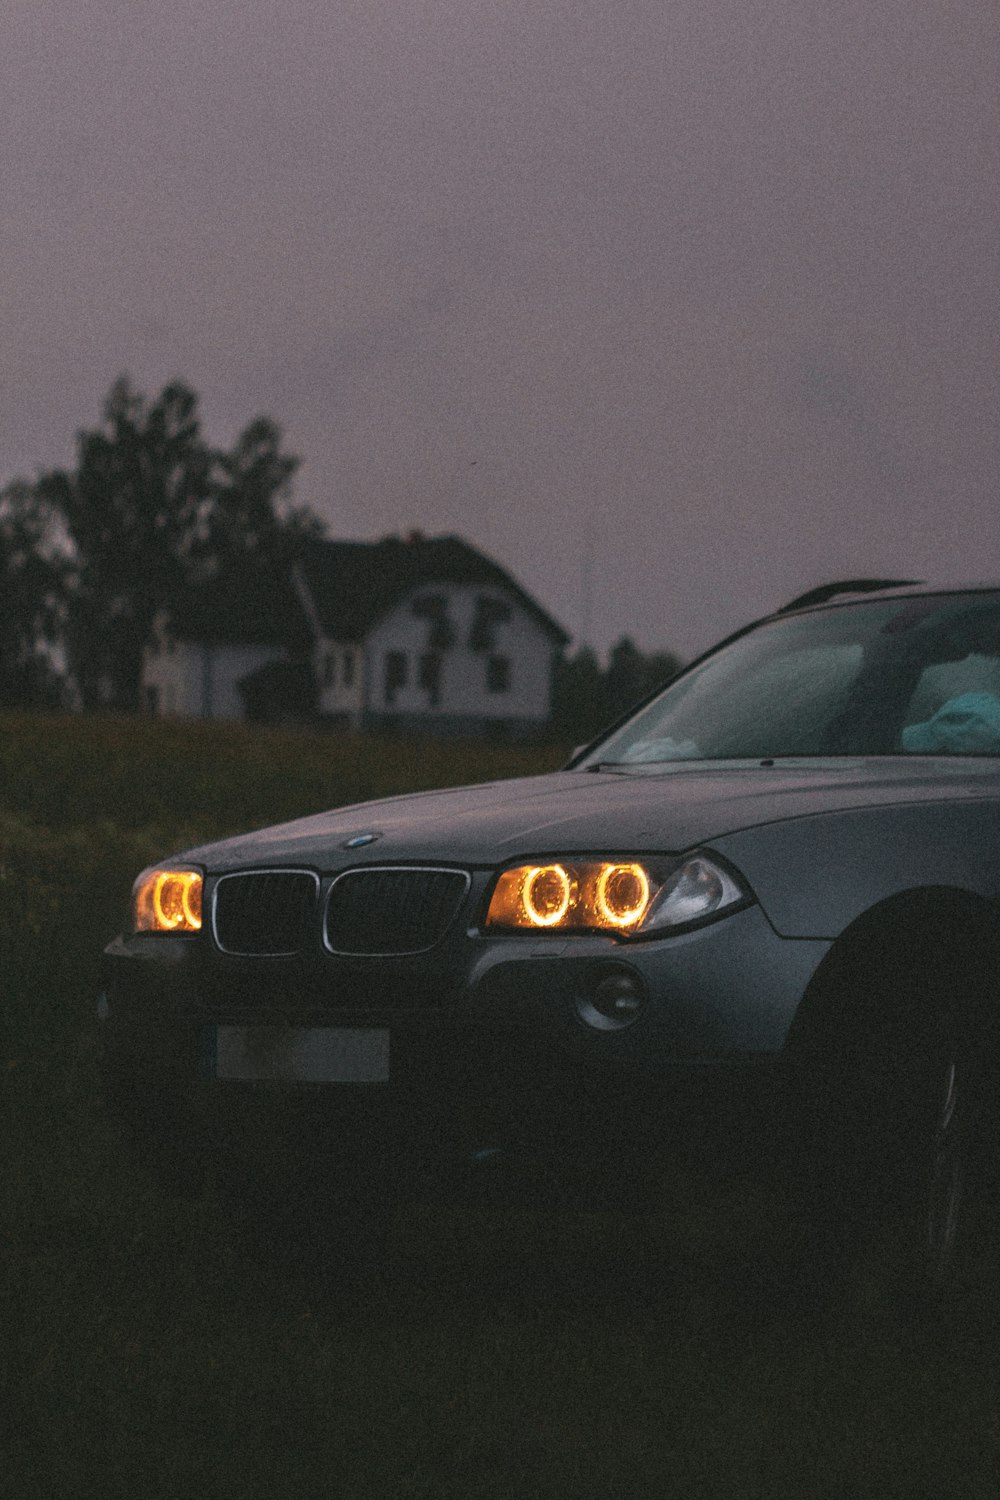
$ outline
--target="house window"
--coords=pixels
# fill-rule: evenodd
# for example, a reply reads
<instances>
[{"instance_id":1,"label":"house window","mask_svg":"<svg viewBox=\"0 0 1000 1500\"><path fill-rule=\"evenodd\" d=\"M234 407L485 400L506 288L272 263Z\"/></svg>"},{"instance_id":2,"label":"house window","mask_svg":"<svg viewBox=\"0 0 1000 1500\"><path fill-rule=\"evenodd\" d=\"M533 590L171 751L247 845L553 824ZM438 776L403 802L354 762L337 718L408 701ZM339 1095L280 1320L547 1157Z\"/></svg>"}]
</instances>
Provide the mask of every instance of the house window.
<instances>
[{"instance_id":1,"label":"house window","mask_svg":"<svg viewBox=\"0 0 1000 1500\"><path fill-rule=\"evenodd\" d=\"M384 661L384 700L387 706L393 706L398 691L406 686L408 675L408 660L405 652L393 650L386 653Z\"/></svg>"},{"instance_id":2,"label":"house window","mask_svg":"<svg viewBox=\"0 0 1000 1500\"><path fill-rule=\"evenodd\" d=\"M510 604L503 600L480 595L476 602L476 609L469 636L469 649L475 652L491 652L495 646L495 631L497 626L510 620L511 616Z\"/></svg>"},{"instance_id":3,"label":"house window","mask_svg":"<svg viewBox=\"0 0 1000 1500\"><path fill-rule=\"evenodd\" d=\"M411 605L413 615L428 622L428 646L431 651L446 651L454 645L454 631L448 616L448 598L442 594L432 594L418 597Z\"/></svg>"},{"instance_id":4,"label":"house window","mask_svg":"<svg viewBox=\"0 0 1000 1500\"><path fill-rule=\"evenodd\" d=\"M335 679L335 670L336 660L335 653L331 651L327 651L324 656L322 678L324 688L330 688L334 685Z\"/></svg>"},{"instance_id":5,"label":"house window","mask_svg":"<svg viewBox=\"0 0 1000 1500\"><path fill-rule=\"evenodd\" d=\"M344 688L348 688L353 685L355 664L355 655L353 649L345 649L343 653L342 662L342 680Z\"/></svg>"},{"instance_id":6,"label":"house window","mask_svg":"<svg viewBox=\"0 0 1000 1500\"><path fill-rule=\"evenodd\" d=\"M441 668L442 660L440 653L432 651L426 653L420 657L418 670L418 686L428 693L431 706L438 707L440 700Z\"/></svg>"},{"instance_id":7,"label":"house window","mask_svg":"<svg viewBox=\"0 0 1000 1500\"><path fill-rule=\"evenodd\" d=\"M487 693L506 693L510 691L511 678L510 663L508 657L495 655L489 658L487 662L486 683Z\"/></svg>"},{"instance_id":8,"label":"house window","mask_svg":"<svg viewBox=\"0 0 1000 1500\"><path fill-rule=\"evenodd\" d=\"M158 686L154 685L147 685L145 689L146 711L151 715L157 715L160 711L160 691Z\"/></svg>"}]
</instances>

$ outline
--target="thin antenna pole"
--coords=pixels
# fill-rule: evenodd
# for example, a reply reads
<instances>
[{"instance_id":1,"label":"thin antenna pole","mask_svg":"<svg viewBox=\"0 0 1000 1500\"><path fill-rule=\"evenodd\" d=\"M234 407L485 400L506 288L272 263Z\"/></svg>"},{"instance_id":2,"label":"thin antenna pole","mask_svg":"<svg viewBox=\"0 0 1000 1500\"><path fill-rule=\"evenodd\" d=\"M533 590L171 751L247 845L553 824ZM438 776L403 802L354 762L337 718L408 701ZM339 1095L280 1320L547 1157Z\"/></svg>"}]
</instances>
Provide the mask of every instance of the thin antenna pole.
<instances>
[{"instance_id":1,"label":"thin antenna pole","mask_svg":"<svg viewBox=\"0 0 1000 1500\"><path fill-rule=\"evenodd\" d=\"M592 641L593 574L594 564L594 506L590 507L584 529L584 542L581 566L581 632L580 645L590 645Z\"/></svg>"}]
</instances>

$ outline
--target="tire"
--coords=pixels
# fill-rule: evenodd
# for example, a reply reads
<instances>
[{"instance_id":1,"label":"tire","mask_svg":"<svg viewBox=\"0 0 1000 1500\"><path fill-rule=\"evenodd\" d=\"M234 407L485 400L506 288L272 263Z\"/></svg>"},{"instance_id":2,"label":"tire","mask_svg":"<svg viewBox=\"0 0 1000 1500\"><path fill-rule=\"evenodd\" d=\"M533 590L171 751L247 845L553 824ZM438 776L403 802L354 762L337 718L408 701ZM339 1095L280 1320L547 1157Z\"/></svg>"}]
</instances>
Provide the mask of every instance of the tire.
<instances>
[{"instance_id":1,"label":"tire","mask_svg":"<svg viewBox=\"0 0 1000 1500\"><path fill-rule=\"evenodd\" d=\"M1000 1012L994 998L998 929L982 910L929 892L900 909L874 911L832 948L796 1018L786 1052L801 1177L810 1201L842 1248L845 1265L864 1257L869 1275L934 1299L963 1282L971 1263L987 1264L980 1252L993 1237L983 1198L995 1185L1000 1088Z\"/></svg>"},{"instance_id":2,"label":"tire","mask_svg":"<svg viewBox=\"0 0 1000 1500\"><path fill-rule=\"evenodd\" d=\"M846 1244L883 1284L887 1294L930 1309L963 1281L977 1252L984 1176L986 1115L976 1054L951 1027L936 1026L918 1042L898 1034L888 1050L875 1049L869 1061L876 1064L874 1079L870 1065L848 1092L852 1117L845 1143L849 1165L839 1176L848 1225Z\"/></svg>"},{"instance_id":3,"label":"tire","mask_svg":"<svg viewBox=\"0 0 1000 1500\"><path fill-rule=\"evenodd\" d=\"M964 1281L979 1248L985 1159L985 1114L977 1068L966 1049L953 1045L927 1060L922 1071L922 1100L894 1175L883 1185L882 1212L888 1269L898 1291L926 1304L935 1304ZM909 1112L903 1111L903 1126L909 1124Z\"/></svg>"},{"instance_id":4,"label":"tire","mask_svg":"<svg viewBox=\"0 0 1000 1500\"><path fill-rule=\"evenodd\" d=\"M796 1148L788 1157L801 1207L847 1266L864 1264L892 1291L931 1305L962 1280L978 1252L990 1141L988 1095L980 1060L985 1049L971 1045L944 1015L867 1035L850 1057L827 1058L825 1067L793 1075L790 1135Z\"/></svg>"},{"instance_id":5,"label":"tire","mask_svg":"<svg viewBox=\"0 0 1000 1500\"><path fill-rule=\"evenodd\" d=\"M946 1061L937 1076L938 1103L933 1120L920 1216L917 1223L919 1260L918 1270L922 1280L932 1288L944 1287L956 1267L960 1248L968 1237L974 1204L974 1164L970 1155L970 1124L967 1119L968 1101L963 1093L968 1081L953 1056Z\"/></svg>"}]
</instances>

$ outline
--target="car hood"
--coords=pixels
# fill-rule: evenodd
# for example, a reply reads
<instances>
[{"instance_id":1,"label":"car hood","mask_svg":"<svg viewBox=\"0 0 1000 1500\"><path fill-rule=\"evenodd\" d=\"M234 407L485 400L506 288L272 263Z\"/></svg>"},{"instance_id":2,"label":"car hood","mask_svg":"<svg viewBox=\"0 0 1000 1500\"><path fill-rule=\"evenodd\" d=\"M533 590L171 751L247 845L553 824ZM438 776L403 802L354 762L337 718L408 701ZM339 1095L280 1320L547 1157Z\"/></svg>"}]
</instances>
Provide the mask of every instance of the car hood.
<instances>
[{"instance_id":1,"label":"car hood","mask_svg":"<svg viewBox=\"0 0 1000 1500\"><path fill-rule=\"evenodd\" d=\"M402 796L349 806L186 851L184 856L218 873L254 865L302 865L319 869L417 859L486 866L541 854L682 852L738 831L787 819L881 805L997 796L1000 772L996 761L888 758L877 760L682 763L596 772L572 771ZM352 839L373 838L350 848Z\"/></svg>"}]
</instances>

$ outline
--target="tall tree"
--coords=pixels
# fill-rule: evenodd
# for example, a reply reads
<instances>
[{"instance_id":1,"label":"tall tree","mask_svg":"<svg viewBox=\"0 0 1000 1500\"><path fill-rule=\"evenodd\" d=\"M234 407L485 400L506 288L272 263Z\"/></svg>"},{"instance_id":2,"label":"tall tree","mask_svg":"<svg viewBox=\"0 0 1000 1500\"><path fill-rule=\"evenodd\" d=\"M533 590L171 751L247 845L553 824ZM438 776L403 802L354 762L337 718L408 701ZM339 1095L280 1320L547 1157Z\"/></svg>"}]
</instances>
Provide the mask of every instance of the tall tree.
<instances>
[{"instance_id":1,"label":"tall tree","mask_svg":"<svg viewBox=\"0 0 1000 1500\"><path fill-rule=\"evenodd\" d=\"M194 584L211 578L241 558L278 561L287 537L306 524L307 513L289 511L286 496L298 460L282 453L280 428L261 417L247 427L230 454L211 450L202 435L196 394L182 382L172 382L150 403L123 377L114 384L104 405L102 427L78 434L76 468L43 474L35 491L63 520L73 561L67 588L65 642L68 665L85 708L137 709L143 653L156 612Z\"/></svg>"},{"instance_id":2,"label":"tall tree","mask_svg":"<svg viewBox=\"0 0 1000 1500\"><path fill-rule=\"evenodd\" d=\"M645 654L626 636L610 650L607 668L603 672L593 650L583 645L573 657L566 657L559 662L554 684L552 726L557 734L575 743L586 743L641 699L675 675L682 663L669 650Z\"/></svg>"},{"instance_id":3,"label":"tall tree","mask_svg":"<svg viewBox=\"0 0 1000 1500\"><path fill-rule=\"evenodd\" d=\"M585 743L596 735L608 720L603 675L596 655L591 647L584 645L571 657L563 657L558 661L553 686L552 727L558 735L576 744Z\"/></svg>"},{"instance_id":4,"label":"tall tree","mask_svg":"<svg viewBox=\"0 0 1000 1500\"><path fill-rule=\"evenodd\" d=\"M644 654L629 637L625 636L611 648L604 681L606 703L609 719L617 719L639 701L676 674L681 664L678 658L668 651Z\"/></svg>"},{"instance_id":5,"label":"tall tree","mask_svg":"<svg viewBox=\"0 0 1000 1500\"><path fill-rule=\"evenodd\" d=\"M78 433L75 470L43 473L36 490L62 516L73 555L67 596L65 641L68 665L85 708L107 707L130 709L137 707L143 648L157 608L181 586L197 526L210 493L211 456L201 437L195 393L179 382L169 384L152 404L133 391L126 377L114 384L104 405L102 428Z\"/></svg>"},{"instance_id":6,"label":"tall tree","mask_svg":"<svg viewBox=\"0 0 1000 1500\"><path fill-rule=\"evenodd\" d=\"M30 484L17 480L0 492L0 705L7 707L54 706L59 700L59 677L51 651L57 634L64 566L53 535L52 515Z\"/></svg>"},{"instance_id":7,"label":"tall tree","mask_svg":"<svg viewBox=\"0 0 1000 1500\"><path fill-rule=\"evenodd\" d=\"M302 537L319 534L322 523L305 507L292 506L290 499L291 483L300 460L281 451L281 428L269 418L257 417L243 430L231 451L215 453L215 477L204 535L198 540L201 553L211 573L227 572L234 563L241 566L256 564L267 570L286 564Z\"/></svg>"}]
</instances>

